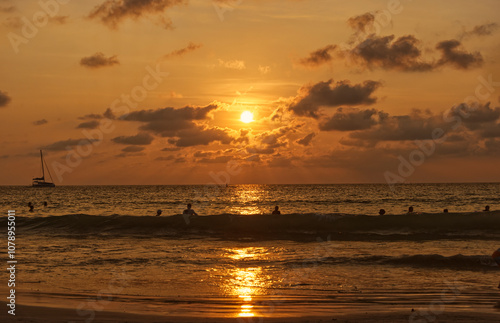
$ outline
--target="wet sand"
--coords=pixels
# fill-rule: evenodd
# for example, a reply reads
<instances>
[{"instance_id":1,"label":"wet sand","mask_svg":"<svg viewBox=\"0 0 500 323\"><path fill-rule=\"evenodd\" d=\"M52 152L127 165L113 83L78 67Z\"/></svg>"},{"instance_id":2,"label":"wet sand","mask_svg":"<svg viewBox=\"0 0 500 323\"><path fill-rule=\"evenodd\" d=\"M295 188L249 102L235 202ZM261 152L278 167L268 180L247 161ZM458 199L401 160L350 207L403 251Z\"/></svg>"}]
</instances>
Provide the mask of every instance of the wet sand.
<instances>
[{"instance_id":1,"label":"wet sand","mask_svg":"<svg viewBox=\"0 0 500 323\"><path fill-rule=\"evenodd\" d=\"M167 298L121 296L108 300L103 296L100 301L90 300L89 295L24 292L20 294L15 316L8 315L6 303L0 301L0 322L38 322L42 323L55 322L138 322L204 322L208 323L225 322L247 323L268 322L274 323L283 322L334 322L338 323L371 322L403 322L414 323L437 322L500 322L500 292L491 290L473 290L463 291L458 295L424 291L399 291L392 294L388 291L366 291L362 293L345 293L329 297L291 296L279 299L275 297L254 298L250 301L236 298L183 298L179 299Z\"/></svg>"},{"instance_id":2,"label":"wet sand","mask_svg":"<svg viewBox=\"0 0 500 323\"><path fill-rule=\"evenodd\" d=\"M137 323L144 322L148 323L157 322L193 322L214 323L219 322L224 323L228 322L249 323L261 322L280 323L294 323L333 322L340 323L373 322L377 323L388 322L400 323L413 322L435 322L439 323L458 322L498 322L500 319L500 313L468 312L460 312L446 311L434 317L415 317L412 319L411 312L406 312L398 311L392 312L368 313L348 313L338 314L332 313L331 315L318 317L303 315L305 316L275 318L271 317L231 318L215 318L162 316L150 315L142 315L119 312L111 312L104 311L97 312L94 318L88 322L120 322ZM73 322L84 322L90 317L80 317L76 315L75 310L48 307L26 306L21 305L17 308L15 317L11 316L7 317L5 310L0 316L2 322L52 323Z\"/></svg>"}]
</instances>

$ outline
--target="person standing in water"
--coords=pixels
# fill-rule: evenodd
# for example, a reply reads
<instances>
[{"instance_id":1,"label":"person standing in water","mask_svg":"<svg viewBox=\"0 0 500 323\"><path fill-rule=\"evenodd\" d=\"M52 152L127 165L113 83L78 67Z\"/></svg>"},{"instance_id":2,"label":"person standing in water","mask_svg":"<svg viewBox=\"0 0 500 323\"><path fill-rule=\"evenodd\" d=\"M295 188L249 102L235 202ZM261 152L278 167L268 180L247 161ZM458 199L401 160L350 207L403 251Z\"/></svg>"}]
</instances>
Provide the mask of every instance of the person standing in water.
<instances>
[{"instance_id":1,"label":"person standing in water","mask_svg":"<svg viewBox=\"0 0 500 323\"><path fill-rule=\"evenodd\" d=\"M279 206L276 206L273 212L271 213L274 215L280 215L281 213L279 210Z\"/></svg>"},{"instance_id":2,"label":"person standing in water","mask_svg":"<svg viewBox=\"0 0 500 323\"><path fill-rule=\"evenodd\" d=\"M190 204L191 203L187 204L187 210L186 208L183 212L184 215L193 215L197 216L198 215L191 207L193 206Z\"/></svg>"}]
</instances>

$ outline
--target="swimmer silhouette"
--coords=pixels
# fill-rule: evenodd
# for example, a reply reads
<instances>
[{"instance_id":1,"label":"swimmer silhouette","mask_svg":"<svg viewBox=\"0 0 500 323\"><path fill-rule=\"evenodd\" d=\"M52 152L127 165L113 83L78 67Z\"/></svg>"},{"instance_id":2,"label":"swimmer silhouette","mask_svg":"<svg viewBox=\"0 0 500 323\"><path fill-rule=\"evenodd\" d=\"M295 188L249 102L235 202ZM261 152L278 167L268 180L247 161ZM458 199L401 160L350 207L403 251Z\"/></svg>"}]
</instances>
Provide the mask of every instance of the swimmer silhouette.
<instances>
[{"instance_id":1,"label":"swimmer silhouette","mask_svg":"<svg viewBox=\"0 0 500 323\"><path fill-rule=\"evenodd\" d=\"M414 210L413 206L410 206L408 210L408 213L413 213L414 211Z\"/></svg>"},{"instance_id":2,"label":"swimmer silhouette","mask_svg":"<svg viewBox=\"0 0 500 323\"><path fill-rule=\"evenodd\" d=\"M156 216L160 216L162 214L162 210L160 209L158 209L157 212Z\"/></svg>"},{"instance_id":3,"label":"swimmer silhouette","mask_svg":"<svg viewBox=\"0 0 500 323\"><path fill-rule=\"evenodd\" d=\"M187 204L187 210L186 208L183 212L183 214L192 215L198 216L196 215L198 215L191 207L193 206L190 204L191 203Z\"/></svg>"},{"instance_id":4,"label":"swimmer silhouette","mask_svg":"<svg viewBox=\"0 0 500 323\"><path fill-rule=\"evenodd\" d=\"M380 209L379 214L379 215L383 215L387 212L383 209Z\"/></svg>"},{"instance_id":5,"label":"swimmer silhouette","mask_svg":"<svg viewBox=\"0 0 500 323\"><path fill-rule=\"evenodd\" d=\"M273 212L271 213L274 215L280 215L281 213L279 210L279 206L276 206Z\"/></svg>"},{"instance_id":6,"label":"swimmer silhouette","mask_svg":"<svg viewBox=\"0 0 500 323\"><path fill-rule=\"evenodd\" d=\"M486 207L485 205L485 209L482 211L486 212L490 211L490 208L488 204Z\"/></svg>"}]
</instances>

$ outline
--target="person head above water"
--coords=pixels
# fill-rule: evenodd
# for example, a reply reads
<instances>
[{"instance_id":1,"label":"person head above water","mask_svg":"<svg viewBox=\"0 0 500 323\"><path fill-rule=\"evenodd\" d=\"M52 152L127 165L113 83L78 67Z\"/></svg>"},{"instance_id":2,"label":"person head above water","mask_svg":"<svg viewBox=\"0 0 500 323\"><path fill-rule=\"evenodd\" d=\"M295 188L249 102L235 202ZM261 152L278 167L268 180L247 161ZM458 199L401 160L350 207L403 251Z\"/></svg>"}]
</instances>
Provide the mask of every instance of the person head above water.
<instances>
[{"instance_id":1,"label":"person head above water","mask_svg":"<svg viewBox=\"0 0 500 323\"><path fill-rule=\"evenodd\" d=\"M408 213L413 213L414 209L413 206L410 206L408 210Z\"/></svg>"},{"instance_id":2,"label":"person head above water","mask_svg":"<svg viewBox=\"0 0 500 323\"><path fill-rule=\"evenodd\" d=\"M158 209L157 212L157 214L155 215L160 216L162 214L162 210L160 209Z\"/></svg>"},{"instance_id":3,"label":"person head above water","mask_svg":"<svg viewBox=\"0 0 500 323\"><path fill-rule=\"evenodd\" d=\"M49 205L48 204L47 201L44 201L43 204L45 206Z\"/></svg>"},{"instance_id":4,"label":"person head above water","mask_svg":"<svg viewBox=\"0 0 500 323\"><path fill-rule=\"evenodd\" d=\"M484 211L487 211L485 212L490 211L490 209L489 205L486 205Z\"/></svg>"},{"instance_id":5,"label":"person head above water","mask_svg":"<svg viewBox=\"0 0 500 323\"><path fill-rule=\"evenodd\" d=\"M443 212L444 213L448 213L448 209L444 209Z\"/></svg>"},{"instance_id":6,"label":"person head above water","mask_svg":"<svg viewBox=\"0 0 500 323\"><path fill-rule=\"evenodd\" d=\"M387 212L383 209L380 209L379 211L379 215L383 215Z\"/></svg>"}]
</instances>

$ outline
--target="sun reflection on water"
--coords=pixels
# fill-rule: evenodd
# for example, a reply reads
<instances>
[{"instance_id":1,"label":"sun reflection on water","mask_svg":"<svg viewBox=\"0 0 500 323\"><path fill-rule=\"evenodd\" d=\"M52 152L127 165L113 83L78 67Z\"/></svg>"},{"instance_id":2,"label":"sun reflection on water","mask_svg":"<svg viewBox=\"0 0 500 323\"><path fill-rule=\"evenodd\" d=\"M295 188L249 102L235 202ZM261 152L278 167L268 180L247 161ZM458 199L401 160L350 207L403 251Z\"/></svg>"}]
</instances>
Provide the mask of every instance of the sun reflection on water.
<instances>
[{"instance_id":1,"label":"sun reflection on water","mask_svg":"<svg viewBox=\"0 0 500 323\"><path fill-rule=\"evenodd\" d=\"M239 309L238 317L252 317L256 315L254 305L254 297L263 295L271 283L264 273L262 267L237 267L227 269L229 279L224 281L222 287L228 295L238 296L242 303ZM269 253L267 248L260 248L250 247L248 248L237 248L225 249L228 253L228 257L243 264L246 261L265 259ZM237 263L236 266L241 265Z\"/></svg>"},{"instance_id":2,"label":"sun reflection on water","mask_svg":"<svg viewBox=\"0 0 500 323\"><path fill-rule=\"evenodd\" d=\"M269 192L263 189L259 186L247 185L238 188L233 194L234 194L231 199L233 203L230 205L234 205L230 210L231 213L244 215L261 214L266 210L262 210L260 206L265 199L266 199Z\"/></svg>"}]
</instances>

